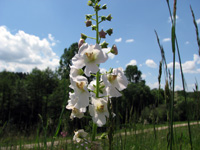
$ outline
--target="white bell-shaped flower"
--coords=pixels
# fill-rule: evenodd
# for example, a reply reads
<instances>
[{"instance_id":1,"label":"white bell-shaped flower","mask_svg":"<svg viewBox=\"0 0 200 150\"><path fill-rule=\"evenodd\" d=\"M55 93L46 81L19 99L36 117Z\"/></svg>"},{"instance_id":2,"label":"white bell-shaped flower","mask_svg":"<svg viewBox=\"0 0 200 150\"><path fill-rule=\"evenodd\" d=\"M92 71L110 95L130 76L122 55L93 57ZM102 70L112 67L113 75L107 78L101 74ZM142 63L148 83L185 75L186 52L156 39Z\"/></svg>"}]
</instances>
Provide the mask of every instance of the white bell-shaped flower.
<instances>
[{"instance_id":1,"label":"white bell-shaped flower","mask_svg":"<svg viewBox=\"0 0 200 150\"><path fill-rule=\"evenodd\" d=\"M106 124L106 117L109 117L109 113L107 107L107 100L106 100L103 98L95 98L93 97L91 98L92 102L91 100L92 105L89 105L89 110L91 117L92 115L93 122L97 124L97 126L101 127Z\"/></svg>"},{"instance_id":2,"label":"white bell-shaped flower","mask_svg":"<svg viewBox=\"0 0 200 150\"><path fill-rule=\"evenodd\" d=\"M87 88L88 83L87 78L83 76L79 76L75 77L70 76L70 80L71 82L70 89L71 87L74 91L76 97L78 97L78 100L77 103L73 106L78 109L85 108L89 105L89 100L90 94Z\"/></svg>"},{"instance_id":3,"label":"white bell-shaped flower","mask_svg":"<svg viewBox=\"0 0 200 150\"><path fill-rule=\"evenodd\" d=\"M94 45L89 45L86 43L84 43L80 48L78 54L75 55L72 59L72 63L75 67L80 69L86 66L84 72L87 76L90 76L90 73L97 73L99 70L98 64L103 63L108 59L108 55L102 51L101 47L98 44Z\"/></svg>"},{"instance_id":4,"label":"white bell-shaped flower","mask_svg":"<svg viewBox=\"0 0 200 150\"><path fill-rule=\"evenodd\" d=\"M108 74L104 74L102 77L102 79L105 85L106 85L106 89L108 93L109 96L114 97L118 97L122 95L120 94L122 93L118 92L124 90L127 86L128 85L128 81L126 77L123 72L123 69L121 68L116 68L118 69L113 69L112 73Z\"/></svg>"},{"instance_id":5,"label":"white bell-shaped flower","mask_svg":"<svg viewBox=\"0 0 200 150\"><path fill-rule=\"evenodd\" d=\"M85 139L88 134L89 133L87 133L82 129L79 130L73 133L75 133L75 134L73 138L73 142L74 141L78 143L81 142Z\"/></svg>"}]
</instances>

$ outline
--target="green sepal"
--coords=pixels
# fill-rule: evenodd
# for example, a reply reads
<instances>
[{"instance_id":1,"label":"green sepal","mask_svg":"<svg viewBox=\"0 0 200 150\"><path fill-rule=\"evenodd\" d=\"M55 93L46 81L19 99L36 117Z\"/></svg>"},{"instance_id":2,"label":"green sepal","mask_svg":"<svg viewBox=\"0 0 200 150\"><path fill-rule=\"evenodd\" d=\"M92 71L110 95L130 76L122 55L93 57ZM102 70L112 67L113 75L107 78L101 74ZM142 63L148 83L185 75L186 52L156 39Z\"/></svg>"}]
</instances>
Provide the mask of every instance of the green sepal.
<instances>
[{"instance_id":1,"label":"green sepal","mask_svg":"<svg viewBox=\"0 0 200 150\"><path fill-rule=\"evenodd\" d=\"M105 3L102 7L102 9L107 9L107 5Z\"/></svg>"},{"instance_id":2,"label":"green sepal","mask_svg":"<svg viewBox=\"0 0 200 150\"><path fill-rule=\"evenodd\" d=\"M92 30L96 30L97 29L96 25L92 25Z\"/></svg>"},{"instance_id":3,"label":"green sepal","mask_svg":"<svg viewBox=\"0 0 200 150\"><path fill-rule=\"evenodd\" d=\"M87 36L85 34L81 33L81 38L85 40L87 39Z\"/></svg>"},{"instance_id":4,"label":"green sepal","mask_svg":"<svg viewBox=\"0 0 200 150\"><path fill-rule=\"evenodd\" d=\"M108 44L105 40L104 42L100 44L101 46L101 48L107 48Z\"/></svg>"}]
</instances>

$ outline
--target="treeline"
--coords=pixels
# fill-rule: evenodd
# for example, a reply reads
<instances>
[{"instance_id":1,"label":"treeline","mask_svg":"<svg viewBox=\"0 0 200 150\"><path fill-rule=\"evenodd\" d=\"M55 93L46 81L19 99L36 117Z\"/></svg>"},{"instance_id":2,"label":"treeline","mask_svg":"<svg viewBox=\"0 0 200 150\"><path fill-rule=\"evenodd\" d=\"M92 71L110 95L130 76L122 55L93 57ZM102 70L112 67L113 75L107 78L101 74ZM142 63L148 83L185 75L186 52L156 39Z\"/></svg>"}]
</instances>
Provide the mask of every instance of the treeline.
<instances>
[{"instance_id":1,"label":"treeline","mask_svg":"<svg viewBox=\"0 0 200 150\"><path fill-rule=\"evenodd\" d=\"M34 132L39 127L48 125L48 132L53 133L57 126L62 108L66 106L68 98L68 94L71 89L69 87L69 74L71 62L71 58L78 52L78 44L74 43L67 49L65 49L60 61L60 67L55 71L53 71L49 68L42 70L35 68L29 73L17 73L5 71L0 72L0 126L6 125L9 130L22 131L26 133ZM167 121L168 115L167 117L168 112L167 103L165 100L165 91L162 89L155 89L151 90L145 83L145 80L141 79L142 72L135 66L127 66L125 73L129 82L128 88L122 91L122 97L112 99L113 109L116 115L116 126L134 122L149 123L155 122L158 123ZM176 95L174 118L177 121L182 121L187 119L186 112L189 112L191 120L199 119L199 115L200 101L198 97L199 92L195 92L187 93L188 97L187 98L188 101L186 106L183 92L179 91ZM71 112L65 109L64 110L64 114L62 118L62 122L61 129L71 133L76 129L81 128L85 128L86 130L90 130L90 123L91 119L88 113L85 118L70 120L69 116Z\"/></svg>"}]
</instances>

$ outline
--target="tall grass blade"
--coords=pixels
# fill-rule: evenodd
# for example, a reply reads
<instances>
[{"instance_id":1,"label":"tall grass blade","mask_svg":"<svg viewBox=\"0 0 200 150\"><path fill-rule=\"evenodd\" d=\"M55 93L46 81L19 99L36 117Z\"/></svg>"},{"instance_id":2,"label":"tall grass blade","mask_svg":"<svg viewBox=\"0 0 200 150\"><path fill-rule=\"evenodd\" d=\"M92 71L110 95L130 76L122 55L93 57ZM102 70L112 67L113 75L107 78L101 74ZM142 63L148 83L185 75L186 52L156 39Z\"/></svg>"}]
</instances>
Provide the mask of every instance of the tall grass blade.
<instances>
[{"instance_id":1,"label":"tall grass blade","mask_svg":"<svg viewBox=\"0 0 200 150\"><path fill-rule=\"evenodd\" d=\"M174 49L173 51L175 50L175 46L176 44L177 52L179 60L181 75L183 88L185 103L186 107L187 106L187 102L186 87L186 83L184 77L182 66L180 52L178 44L178 41L176 35L175 29L176 19L176 0L174 2L174 6L173 15L172 17L170 6L168 1L167 5L168 3L169 14L170 12L170 17L172 21L172 30L173 30L175 31L172 31L172 36L175 38L172 38L172 49ZM190 124L189 114L189 110L187 108L186 112L188 125L188 129L190 140L191 150L193 149L192 142L192 138ZM174 25L174 29L173 28ZM198 32L198 29L197 30Z\"/></svg>"},{"instance_id":2,"label":"tall grass blade","mask_svg":"<svg viewBox=\"0 0 200 150\"><path fill-rule=\"evenodd\" d=\"M200 41L198 29L197 22L196 22L194 13L191 6L190 5L191 14L192 12L193 21L195 28L196 32L197 42L199 49L199 57L200 55Z\"/></svg>"}]
</instances>

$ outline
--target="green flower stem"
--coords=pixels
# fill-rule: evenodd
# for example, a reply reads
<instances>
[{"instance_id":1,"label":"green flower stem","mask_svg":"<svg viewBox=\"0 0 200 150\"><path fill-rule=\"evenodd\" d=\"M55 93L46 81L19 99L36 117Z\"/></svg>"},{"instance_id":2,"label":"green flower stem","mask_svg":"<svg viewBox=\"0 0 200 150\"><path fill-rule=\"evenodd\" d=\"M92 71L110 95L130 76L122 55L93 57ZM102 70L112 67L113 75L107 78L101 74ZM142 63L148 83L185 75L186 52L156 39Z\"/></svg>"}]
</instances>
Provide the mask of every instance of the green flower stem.
<instances>
[{"instance_id":1,"label":"green flower stem","mask_svg":"<svg viewBox=\"0 0 200 150\"><path fill-rule=\"evenodd\" d=\"M99 44L100 43L99 38L99 29L98 14L98 10L94 10L96 11L96 43ZM100 85L99 80L100 72L98 71L96 75L96 98L100 97L99 96L99 83ZM95 141L95 139L97 132L97 126L94 122L93 124L92 135L92 141ZM98 5L98 2L97 3Z\"/></svg>"},{"instance_id":2,"label":"green flower stem","mask_svg":"<svg viewBox=\"0 0 200 150\"><path fill-rule=\"evenodd\" d=\"M87 36L87 38L93 39L96 40L96 38Z\"/></svg>"}]
</instances>

